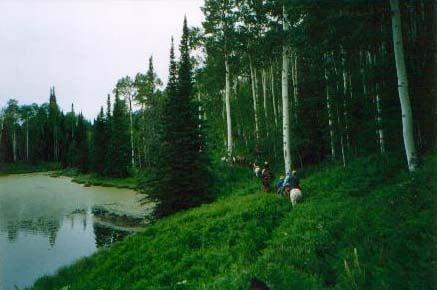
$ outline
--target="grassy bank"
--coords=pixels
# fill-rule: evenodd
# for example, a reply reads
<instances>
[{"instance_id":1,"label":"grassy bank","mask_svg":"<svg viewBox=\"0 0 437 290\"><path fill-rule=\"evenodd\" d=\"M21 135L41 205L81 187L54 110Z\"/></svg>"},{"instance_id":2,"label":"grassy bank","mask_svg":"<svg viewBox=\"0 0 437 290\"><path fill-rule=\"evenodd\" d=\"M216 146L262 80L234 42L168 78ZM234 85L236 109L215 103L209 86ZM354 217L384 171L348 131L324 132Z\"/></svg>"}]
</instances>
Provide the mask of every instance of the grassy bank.
<instances>
[{"instance_id":1,"label":"grassy bank","mask_svg":"<svg viewBox=\"0 0 437 290\"><path fill-rule=\"evenodd\" d=\"M115 178L107 177L103 177L96 174L84 174L76 169L64 169L57 172L51 175L54 177L61 176L67 176L72 178L72 181L81 184L88 186L94 185L95 186L100 186L122 188L137 189L139 182L138 177Z\"/></svg>"},{"instance_id":2,"label":"grassy bank","mask_svg":"<svg viewBox=\"0 0 437 290\"><path fill-rule=\"evenodd\" d=\"M55 162L47 162L34 164L30 163L21 162L17 162L15 163L0 163L0 175L16 174L20 174L38 172L42 172L58 170L60 169L60 164Z\"/></svg>"},{"instance_id":3,"label":"grassy bank","mask_svg":"<svg viewBox=\"0 0 437 290\"><path fill-rule=\"evenodd\" d=\"M436 244L435 223L437 185L434 176L437 155L428 157L422 169L411 179L403 169L404 165L397 156L376 156L355 161L345 169L333 166L314 172L302 181L305 194L305 199L294 208L281 197L259 192L257 183L249 179L234 183L231 192L226 193L214 203L174 215L156 222L144 232L132 236L108 249L104 249L92 256L63 269L56 276L40 278L32 289L61 289L66 286L70 289L247 289L253 279L263 281L271 289L320 289L330 287L338 289L432 289L434 280Z\"/></svg>"}]
</instances>

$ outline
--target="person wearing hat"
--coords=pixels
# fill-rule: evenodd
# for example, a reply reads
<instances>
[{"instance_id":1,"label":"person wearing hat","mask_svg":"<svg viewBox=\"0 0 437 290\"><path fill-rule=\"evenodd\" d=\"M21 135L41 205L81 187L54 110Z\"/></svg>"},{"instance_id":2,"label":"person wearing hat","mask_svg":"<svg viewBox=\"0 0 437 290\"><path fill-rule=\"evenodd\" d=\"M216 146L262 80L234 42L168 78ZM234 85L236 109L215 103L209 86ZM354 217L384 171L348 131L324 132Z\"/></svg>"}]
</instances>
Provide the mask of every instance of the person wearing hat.
<instances>
[{"instance_id":1,"label":"person wearing hat","mask_svg":"<svg viewBox=\"0 0 437 290\"><path fill-rule=\"evenodd\" d=\"M291 173L288 173L283 183L283 188L286 186L288 186L290 190L294 189L295 188L300 189L300 183L296 170L291 170Z\"/></svg>"},{"instance_id":2,"label":"person wearing hat","mask_svg":"<svg viewBox=\"0 0 437 290\"><path fill-rule=\"evenodd\" d=\"M263 187L264 192L269 192L270 190L270 185L272 177L272 176L268 162L267 161L264 163L264 167L261 174Z\"/></svg>"}]
</instances>

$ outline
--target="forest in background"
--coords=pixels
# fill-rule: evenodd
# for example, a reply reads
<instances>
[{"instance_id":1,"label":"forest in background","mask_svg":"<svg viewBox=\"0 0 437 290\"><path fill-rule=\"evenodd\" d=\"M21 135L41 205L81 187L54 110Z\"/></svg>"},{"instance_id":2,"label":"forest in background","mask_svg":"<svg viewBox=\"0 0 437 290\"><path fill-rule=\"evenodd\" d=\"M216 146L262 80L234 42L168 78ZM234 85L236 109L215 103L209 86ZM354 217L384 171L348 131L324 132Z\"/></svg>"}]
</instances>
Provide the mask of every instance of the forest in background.
<instances>
[{"instance_id":1,"label":"forest in background","mask_svg":"<svg viewBox=\"0 0 437 290\"><path fill-rule=\"evenodd\" d=\"M19 162L60 162L63 168L74 167L82 171L110 177L141 176L143 190L160 190L156 197L162 201L186 194L174 191L172 196L164 194L191 180L197 185L193 192L210 187L218 163L222 157L244 163L267 160L274 165L278 173L330 161L346 165L357 157L392 152L403 152L406 144L414 142L416 150L407 149L409 169L413 169L423 155L435 146L436 71L435 4L431 1L401 1L400 11L402 39L396 38L393 17L397 1L298 1L206 0L202 8L205 16L202 27L185 27L180 60L171 62L169 82L165 89L154 70L152 57L145 66L145 73L120 78L99 115L92 121L86 119L72 107L70 112L62 112L57 104L55 88L50 89L49 102L45 104L20 105L12 99L0 112L0 159L3 164ZM407 81L407 97L411 103L412 119L407 125L411 130L405 134L401 108L398 89L399 61L395 55L395 44L403 44ZM172 155L181 144L173 144L175 128L184 129L184 124L191 128L185 136L196 136L191 142L186 142L186 153L191 143L201 155L193 152L191 161L182 166L185 159L172 159L184 154ZM201 198L194 198L182 205L179 198L168 204L162 214L196 205L211 197L207 194ZM195 171L199 174L180 176L180 172L190 171L188 166L204 167L212 172ZM172 171L173 175L162 178L163 173ZM173 187L158 187L172 183ZM182 104L189 104L180 110ZM174 181L176 176L182 180Z\"/></svg>"}]
</instances>

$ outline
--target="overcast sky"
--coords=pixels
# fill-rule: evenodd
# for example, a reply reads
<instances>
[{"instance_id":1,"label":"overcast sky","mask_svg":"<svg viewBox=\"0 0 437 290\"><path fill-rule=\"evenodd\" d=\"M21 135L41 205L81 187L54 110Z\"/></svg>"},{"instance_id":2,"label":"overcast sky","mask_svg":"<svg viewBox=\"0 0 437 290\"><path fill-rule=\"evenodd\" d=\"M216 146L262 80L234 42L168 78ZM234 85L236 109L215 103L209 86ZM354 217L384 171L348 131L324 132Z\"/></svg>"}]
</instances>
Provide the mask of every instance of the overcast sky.
<instances>
[{"instance_id":1,"label":"overcast sky","mask_svg":"<svg viewBox=\"0 0 437 290\"><path fill-rule=\"evenodd\" d=\"M39 103L48 102L50 86L55 85L58 103L63 111L69 111L73 101L76 112L82 111L87 118L93 118L98 112L101 105L105 104L106 95L111 92L118 78L127 75L134 76L138 72L146 72L148 57L153 54L155 68L162 81L167 82L170 39L173 34L178 44L182 30L183 16L187 15L189 25L200 26L203 18L200 8L204 2L200 0L138 0L134 1L86 0L0 0L0 106L4 105L9 98L15 98L22 104Z\"/></svg>"}]
</instances>

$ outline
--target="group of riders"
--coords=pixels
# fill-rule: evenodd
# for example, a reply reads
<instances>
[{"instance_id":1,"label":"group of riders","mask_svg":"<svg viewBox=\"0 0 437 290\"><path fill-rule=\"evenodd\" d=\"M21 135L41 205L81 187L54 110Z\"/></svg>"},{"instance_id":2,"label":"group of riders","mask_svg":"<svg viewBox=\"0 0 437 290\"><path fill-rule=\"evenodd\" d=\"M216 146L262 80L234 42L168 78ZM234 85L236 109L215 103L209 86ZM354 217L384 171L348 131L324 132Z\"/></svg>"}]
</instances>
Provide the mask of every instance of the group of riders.
<instances>
[{"instance_id":1,"label":"group of riders","mask_svg":"<svg viewBox=\"0 0 437 290\"><path fill-rule=\"evenodd\" d=\"M299 178L298 178L296 170L290 170L285 177L282 175L276 185L276 193L280 195L284 195L288 198L291 190L296 189L301 190L300 185ZM271 184L273 180L273 175L270 168L269 164L266 160L262 168L256 163L253 164L253 168L255 176L261 179L263 190L265 192L271 192Z\"/></svg>"}]
</instances>

